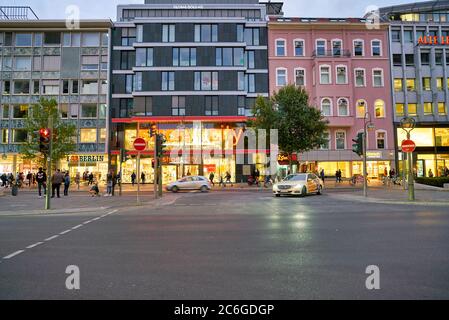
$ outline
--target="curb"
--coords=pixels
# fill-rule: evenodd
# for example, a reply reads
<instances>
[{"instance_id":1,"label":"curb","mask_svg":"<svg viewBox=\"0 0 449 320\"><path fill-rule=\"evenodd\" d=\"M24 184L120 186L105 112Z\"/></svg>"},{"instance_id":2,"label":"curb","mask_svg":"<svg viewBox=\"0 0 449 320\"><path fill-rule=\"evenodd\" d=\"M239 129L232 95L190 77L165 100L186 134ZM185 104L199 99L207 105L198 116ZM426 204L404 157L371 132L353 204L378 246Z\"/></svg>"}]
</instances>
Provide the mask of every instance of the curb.
<instances>
[{"instance_id":1,"label":"curb","mask_svg":"<svg viewBox=\"0 0 449 320\"><path fill-rule=\"evenodd\" d=\"M349 196L339 195L337 199L349 201L354 201L368 203L388 204L405 205L411 205L430 206L445 207L449 206L449 201L435 201L431 202L427 201L415 200L414 202L401 200L391 200L376 198L369 198L371 197L366 198L361 196L353 196L355 195Z\"/></svg>"},{"instance_id":2,"label":"curb","mask_svg":"<svg viewBox=\"0 0 449 320\"><path fill-rule=\"evenodd\" d=\"M78 208L58 209L54 209L46 210L42 209L38 210L16 211L15 212L5 211L0 211L0 217L5 216L28 216L42 214L48 214L46 215L57 214L78 213L85 212L102 211L110 209L112 207L97 207L95 208Z\"/></svg>"}]
</instances>

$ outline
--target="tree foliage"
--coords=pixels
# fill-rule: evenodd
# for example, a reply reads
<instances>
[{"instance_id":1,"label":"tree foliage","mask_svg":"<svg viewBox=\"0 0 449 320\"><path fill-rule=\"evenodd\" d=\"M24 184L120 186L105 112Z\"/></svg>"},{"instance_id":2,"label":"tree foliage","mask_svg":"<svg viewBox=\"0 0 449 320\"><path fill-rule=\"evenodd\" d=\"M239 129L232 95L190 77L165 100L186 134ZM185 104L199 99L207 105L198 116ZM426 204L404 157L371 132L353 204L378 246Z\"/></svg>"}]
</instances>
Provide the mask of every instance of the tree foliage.
<instances>
[{"instance_id":1,"label":"tree foliage","mask_svg":"<svg viewBox=\"0 0 449 320\"><path fill-rule=\"evenodd\" d=\"M65 157L72 152L76 150L76 146L75 139L77 134L77 130L74 124L62 120L58 108L58 103L53 99L47 99L43 98L36 104L32 105L24 124L24 129L26 129L30 138L21 147L20 152L24 159L31 159L43 165L46 160L46 156L39 151L39 131L40 129L49 127L49 119L53 119L53 131L51 132L53 141L52 148L52 161L57 161Z\"/></svg>"},{"instance_id":2,"label":"tree foliage","mask_svg":"<svg viewBox=\"0 0 449 320\"><path fill-rule=\"evenodd\" d=\"M325 135L328 123L317 108L309 105L309 97L305 89L291 85L287 85L274 94L269 100L262 97L258 98L253 109L254 119L250 121L249 125L258 129L278 129L279 149L289 154L298 153L303 153L318 148L326 142Z\"/></svg>"}]
</instances>

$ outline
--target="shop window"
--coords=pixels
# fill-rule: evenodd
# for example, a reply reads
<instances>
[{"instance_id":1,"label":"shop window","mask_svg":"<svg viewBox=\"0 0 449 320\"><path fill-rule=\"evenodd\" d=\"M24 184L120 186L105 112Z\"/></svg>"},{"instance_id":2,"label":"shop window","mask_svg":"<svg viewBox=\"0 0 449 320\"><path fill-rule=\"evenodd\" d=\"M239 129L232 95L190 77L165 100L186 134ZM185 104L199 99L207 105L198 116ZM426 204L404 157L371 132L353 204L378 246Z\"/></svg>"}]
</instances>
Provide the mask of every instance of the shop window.
<instances>
[{"instance_id":1,"label":"shop window","mask_svg":"<svg viewBox=\"0 0 449 320\"><path fill-rule=\"evenodd\" d=\"M81 118L97 118L97 105L95 104L82 104L81 107Z\"/></svg>"},{"instance_id":2,"label":"shop window","mask_svg":"<svg viewBox=\"0 0 449 320\"><path fill-rule=\"evenodd\" d=\"M321 103L321 109L323 116L331 116L332 114L332 104L330 99L328 98L324 98Z\"/></svg>"},{"instance_id":3,"label":"shop window","mask_svg":"<svg viewBox=\"0 0 449 320\"><path fill-rule=\"evenodd\" d=\"M367 110L366 101L362 100L358 100L357 103L356 108L356 112L357 118L365 118L365 117Z\"/></svg>"},{"instance_id":4,"label":"shop window","mask_svg":"<svg viewBox=\"0 0 449 320\"><path fill-rule=\"evenodd\" d=\"M435 138L436 146L441 147L449 147L449 128L435 128Z\"/></svg>"},{"instance_id":5,"label":"shop window","mask_svg":"<svg viewBox=\"0 0 449 320\"><path fill-rule=\"evenodd\" d=\"M383 131L377 131L376 133L377 149L386 149L386 133Z\"/></svg>"},{"instance_id":6,"label":"shop window","mask_svg":"<svg viewBox=\"0 0 449 320\"><path fill-rule=\"evenodd\" d=\"M81 128L80 131L80 143L96 143L97 141L97 129L93 128Z\"/></svg>"},{"instance_id":7,"label":"shop window","mask_svg":"<svg viewBox=\"0 0 449 320\"><path fill-rule=\"evenodd\" d=\"M432 128L415 128L411 133L411 138L415 143L418 147L431 147L435 146L434 135L434 129ZM403 140L407 139L407 135L405 131L398 127L397 132L397 145L400 146Z\"/></svg>"},{"instance_id":8,"label":"shop window","mask_svg":"<svg viewBox=\"0 0 449 320\"><path fill-rule=\"evenodd\" d=\"M385 106L385 102L382 100L379 99L375 101L375 117L378 118L385 118L386 116L385 111L386 113Z\"/></svg>"},{"instance_id":9,"label":"shop window","mask_svg":"<svg viewBox=\"0 0 449 320\"><path fill-rule=\"evenodd\" d=\"M342 150L346 149L346 132L342 131L337 131L336 134L336 150Z\"/></svg>"},{"instance_id":10,"label":"shop window","mask_svg":"<svg viewBox=\"0 0 449 320\"><path fill-rule=\"evenodd\" d=\"M28 113L28 109L29 109L28 105L14 105L13 108L13 118L18 119L22 119L27 117Z\"/></svg>"},{"instance_id":11,"label":"shop window","mask_svg":"<svg viewBox=\"0 0 449 320\"><path fill-rule=\"evenodd\" d=\"M12 143L20 144L25 143L27 142L28 136L27 130L23 129L12 129Z\"/></svg>"}]
</instances>

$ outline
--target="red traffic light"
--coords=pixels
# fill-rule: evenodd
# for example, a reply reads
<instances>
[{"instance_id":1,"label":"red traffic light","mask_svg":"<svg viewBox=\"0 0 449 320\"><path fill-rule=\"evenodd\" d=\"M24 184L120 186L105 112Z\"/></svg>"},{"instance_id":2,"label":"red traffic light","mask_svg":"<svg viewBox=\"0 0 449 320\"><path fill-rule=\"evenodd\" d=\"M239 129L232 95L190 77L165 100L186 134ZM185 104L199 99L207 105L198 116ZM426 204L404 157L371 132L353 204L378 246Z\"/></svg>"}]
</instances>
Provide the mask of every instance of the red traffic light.
<instances>
[{"instance_id":1,"label":"red traffic light","mask_svg":"<svg viewBox=\"0 0 449 320\"><path fill-rule=\"evenodd\" d=\"M50 134L50 130L47 128L43 128L39 130L39 133L41 137L49 138L51 133Z\"/></svg>"}]
</instances>

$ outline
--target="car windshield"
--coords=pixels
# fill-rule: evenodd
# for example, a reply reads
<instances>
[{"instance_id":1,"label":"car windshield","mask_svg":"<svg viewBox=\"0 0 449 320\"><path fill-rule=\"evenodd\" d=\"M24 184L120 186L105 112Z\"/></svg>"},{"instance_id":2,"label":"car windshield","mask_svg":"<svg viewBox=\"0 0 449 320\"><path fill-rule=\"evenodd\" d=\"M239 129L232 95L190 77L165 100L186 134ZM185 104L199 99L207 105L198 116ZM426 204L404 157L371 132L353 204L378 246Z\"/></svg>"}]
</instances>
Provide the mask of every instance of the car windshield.
<instances>
[{"instance_id":1,"label":"car windshield","mask_svg":"<svg viewBox=\"0 0 449 320\"><path fill-rule=\"evenodd\" d=\"M307 177L307 175L305 174L301 174L297 175L290 175L286 177L283 181L305 181Z\"/></svg>"}]
</instances>

